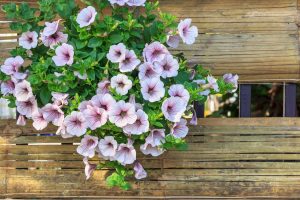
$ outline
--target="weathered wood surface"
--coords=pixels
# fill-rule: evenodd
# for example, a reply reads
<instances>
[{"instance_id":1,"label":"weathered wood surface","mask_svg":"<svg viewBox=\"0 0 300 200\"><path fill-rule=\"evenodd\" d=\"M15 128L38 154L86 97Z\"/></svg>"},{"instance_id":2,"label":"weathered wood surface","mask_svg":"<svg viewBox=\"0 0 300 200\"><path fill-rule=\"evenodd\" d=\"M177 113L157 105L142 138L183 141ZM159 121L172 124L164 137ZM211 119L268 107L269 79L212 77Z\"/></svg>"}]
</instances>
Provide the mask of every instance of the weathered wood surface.
<instances>
[{"instance_id":1,"label":"weathered wood surface","mask_svg":"<svg viewBox=\"0 0 300 200\"><path fill-rule=\"evenodd\" d=\"M75 151L79 139L62 139L57 136L45 136L55 130L51 127L42 134L37 132L29 125L22 127L15 126L15 121L0 120L0 198L85 198L89 199L93 198L114 199L126 198L131 199L157 198L170 199L200 199L221 197L234 198L255 198L270 197L286 199L300 197L300 119L294 118L253 118L251 119L199 119L199 126L190 128L190 132L187 138L190 148L186 151L171 151L157 158L150 157L139 154L139 159L149 172L148 178L142 181L131 180L134 189L125 192L117 189L110 189L105 186L104 179L111 172L107 170L97 171L91 180L86 181L83 171L82 159Z\"/></svg>"},{"instance_id":2,"label":"weathered wood surface","mask_svg":"<svg viewBox=\"0 0 300 200\"><path fill-rule=\"evenodd\" d=\"M161 9L173 13L180 19L191 17L193 22L200 29L200 35L196 43L192 46L186 46L182 45L178 50L184 52L192 63L203 64L203 66L210 68L215 75L221 75L228 72L239 74L242 82L290 81L299 81L300 76L299 57L299 19L298 0L232 0L191 0L187 1L177 0L161 0ZM8 30L8 24L4 16L3 12L0 12L0 46L1 50L0 54L0 58L3 59L8 55L7 51L16 45L16 35ZM22 2L14 0L10 1L6 0L0 0L0 5L9 2ZM34 6L37 3L33 0L25 0ZM7 37L5 33L10 33Z\"/></svg>"}]
</instances>

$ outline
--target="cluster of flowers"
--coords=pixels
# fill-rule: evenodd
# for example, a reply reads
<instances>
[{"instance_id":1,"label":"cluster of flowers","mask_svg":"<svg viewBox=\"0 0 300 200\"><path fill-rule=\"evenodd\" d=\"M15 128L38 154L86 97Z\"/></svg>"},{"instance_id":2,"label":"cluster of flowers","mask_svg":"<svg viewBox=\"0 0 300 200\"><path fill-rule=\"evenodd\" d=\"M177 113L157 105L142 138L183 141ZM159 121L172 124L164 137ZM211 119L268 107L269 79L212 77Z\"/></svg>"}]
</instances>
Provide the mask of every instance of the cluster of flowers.
<instances>
[{"instance_id":1,"label":"cluster of flowers","mask_svg":"<svg viewBox=\"0 0 300 200\"><path fill-rule=\"evenodd\" d=\"M184 138L188 133L187 120L182 117L189 108L190 94L183 84L174 84L166 88L162 79L174 78L178 75L179 63L177 59L171 55L167 47L158 41L146 45L141 56L137 56L134 51L129 49L122 43L111 46L106 56L108 61L117 65L119 69L119 74L103 80L98 83L98 89L93 97L80 103L77 109L65 116L63 108L68 106L68 93L52 92L52 102L39 108L30 84L26 79L31 71L20 70L24 64L24 59L19 56L8 58L0 68L3 73L10 76L10 80L1 83L1 91L3 95L13 95L16 99L16 106L19 113L17 124L25 126L25 118L31 118L36 129L41 130L47 127L49 122L58 127L57 134L65 138L77 136L82 138L81 142L77 149L78 153L84 157L85 172L88 179L97 166L88 162L88 158L94 158L96 151L100 158L110 161L116 161L123 165L134 164L135 178L140 179L148 176L141 164L137 161L133 135L140 135L147 133L144 144L139 145L140 151L146 155L159 156L166 150L161 147L168 133L163 129L152 128L148 118L148 114L144 111L142 102L136 102L135 96L129 92L135 84L139 88L145 104L161 102L161 113L170 125L169 134L176 138ZM71 66L74 62L74 47L68 43L68 36L64 32L59 20L52 22L46 22L45 27L40 34L40 40L45 46L55 50L55 55L51 58L56 67ZM176 33L169 33L167 44L174 49L178 46L180 39L187 44L193 44L198 34L197 28L191 25L191 19L187 19L180 22ZM123 132L128 138L127 143L118 143L113 134L101 138L91 135L89 131L94 131L108 123L113 124ZM97 12L91 5L80 11L76 20L81 28L91 25L95 20ZM29 51L38 45L38 32L24 32L19 39L19 45ZM213 90L218 93L219 87L216 79L210 76L202 80L193 80L205 90L198 95L207 95ZM135 6L143 6L146 0L109 0L111 4ZM237 88L238 75L227 74L223 76L225 82L233 84ZM137 70L139 82L135 83L124 73L132 73ZM128 102L121 100L116 100L114 93L121 96L129 95ZM74 72L74 75L81 79L86 79L87 75ZM194 111L190 124L197 124L197 119ZM62 75L55 72L56 77Z\"/></svg>"}]
</instances>

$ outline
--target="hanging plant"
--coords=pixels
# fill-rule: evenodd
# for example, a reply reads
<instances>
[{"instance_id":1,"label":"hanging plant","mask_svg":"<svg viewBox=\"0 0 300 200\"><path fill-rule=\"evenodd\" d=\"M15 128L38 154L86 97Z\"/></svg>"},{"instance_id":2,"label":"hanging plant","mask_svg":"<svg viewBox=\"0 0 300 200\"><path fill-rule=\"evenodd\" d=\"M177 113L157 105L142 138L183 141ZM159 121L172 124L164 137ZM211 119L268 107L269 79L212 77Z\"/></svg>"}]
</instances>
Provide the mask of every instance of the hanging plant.
<instances>
[{"instance_id":1,"label":"hanging plant","mask_svg":"<svg viewBox=\"0 0 300 200\"><path fill-rule=\"evenodd\" d=\"M134 175L136 179L143 179L148 175L136 155L138 151L150 156L159 156L170 148L185 149L186 145L184 138L189 132L188 123L197 125L196 113L192 103L196 102L204 103L209 94L224 94L237 88L237 77L227 73L223 78L217 79L213 77L199 65L189 66L183 54L172 55L172 49L176 49L181 41L187 45L193 45L198 35L198 30L192 23L191 19L181 20L178 24L175 16L160 11L158 2L146 2L146 0L85 0L86 7L80 10L73 0L39 0L37 8L30 8L27 3L18 4L10 3L2 7L8 19L13 21L10 25L11 29L19 33L18 46L10 51L11 57L6 59L1 67L0 81L2 97L8 99L10 107L16 107L19 114L17 125L25 125L27 119L32 119L34 128L41 131L50 123L58 127L57 134L64 138L81 137L81 142L77 149L78 154L82 155L87 179L91 176L94 170L108 167L116 170L107 179L108 186L118 186L124 189L131 188L125 177ZM88 159L99 156L99 163L90 163Z\"/></svg>"}]
</instances>

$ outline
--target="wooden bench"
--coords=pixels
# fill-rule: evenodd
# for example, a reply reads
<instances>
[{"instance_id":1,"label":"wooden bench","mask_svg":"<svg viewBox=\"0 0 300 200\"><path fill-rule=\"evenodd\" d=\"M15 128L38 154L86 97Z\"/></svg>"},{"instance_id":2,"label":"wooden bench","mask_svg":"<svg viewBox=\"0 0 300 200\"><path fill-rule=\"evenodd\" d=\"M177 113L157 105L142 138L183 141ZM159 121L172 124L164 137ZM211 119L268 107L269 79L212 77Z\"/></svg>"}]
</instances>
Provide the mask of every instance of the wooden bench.
<instances>
[{"instance_id":1,"label":"wooden bench","mask_svg":"<svg viewBox=\"0 0 300 200\"><path fill-rule=\"evenodd\" d=\"M139 158L149 173L149 177L142 181L132 180L133 189L129 191L107 188L104 182L105 178L110 172L106 170L97 171L91 180L85 181L82 159L75 151L79 139L62 139L55 135L53 126L39 134L29 125L25 127L17 127L14 120L0 120L0 198L36 198L137 199L203 199L212 198L245 199L280 198L284 199L300 197L300 118L250 118L226 119L199 119L198 127L192 127L187 139L189 146L188 152L171 151L158 158L147 157L139 154ZM181 48L193 63L200 63L210 68L214 74L219 75L229 72L238 73L241 77L241 89L240 116L250 117L251 87L250 82L281 82L285 84L285 97L284 116L295 116L296 87L293 83L299 81L299 12L297 0L243 0L191 0L187 1L171 0L161 0L161 8L174 13L180 18L191 17L199 28L201 34L195 46L188 49ZM7 23L0 11L0 58L3 59L8 55L7 50L14 47L16 42L16 34L9 32ZM12 1L0 0L0 4ZM8 37L3 34L12 33ZM30 5L36 5L33 0Z\"/></svg>"}]
</instances>

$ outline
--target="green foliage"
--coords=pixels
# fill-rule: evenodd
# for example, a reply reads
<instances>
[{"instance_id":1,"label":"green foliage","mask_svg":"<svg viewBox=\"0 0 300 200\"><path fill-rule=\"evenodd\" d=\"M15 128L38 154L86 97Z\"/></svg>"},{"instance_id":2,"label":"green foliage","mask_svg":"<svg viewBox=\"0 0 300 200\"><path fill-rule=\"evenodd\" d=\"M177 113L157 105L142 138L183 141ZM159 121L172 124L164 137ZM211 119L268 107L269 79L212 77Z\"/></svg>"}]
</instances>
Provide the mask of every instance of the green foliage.
<instances>
[{"instance_id":1,"label":"green foliage","mask_svg":"<svg viewBox=\"0 0 300 200\"><path fill-rule=\"evenodd\" d=\"M169 149L175 149L183 151L188 149L188 146L184 139L179 138L175 138L175 137L171 135L167 135L165 138L166 141L162 145L163 148L168 150Z\"/></svg>"}]
</instances>

